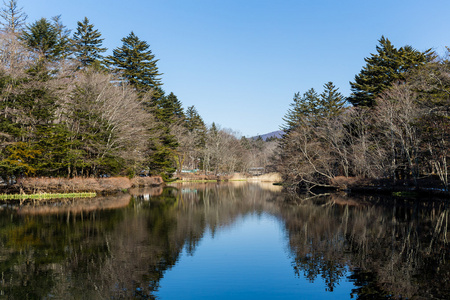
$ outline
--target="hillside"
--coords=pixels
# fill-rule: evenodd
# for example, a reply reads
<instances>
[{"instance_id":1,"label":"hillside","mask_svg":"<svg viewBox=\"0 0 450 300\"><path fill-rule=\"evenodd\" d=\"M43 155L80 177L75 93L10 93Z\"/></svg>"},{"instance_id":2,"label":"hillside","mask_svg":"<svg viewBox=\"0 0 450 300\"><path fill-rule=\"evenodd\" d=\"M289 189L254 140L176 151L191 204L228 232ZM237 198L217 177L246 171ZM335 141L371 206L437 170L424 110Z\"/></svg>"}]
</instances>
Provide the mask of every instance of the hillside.
<instances>
[{"instance_id":1,"label":"hillside","mask_svg":"<svg viewBox=\"0 0 450 300\"><path fill-rule=\"evenodd\" d=\"M268 133L252 137L250 138L252 139L256 139L260 137L265 141L268 139L273 137L277 138L281 138L283 136L284 132L280 130L279 131L275 131Z\"/></svg>"}]
</instances>

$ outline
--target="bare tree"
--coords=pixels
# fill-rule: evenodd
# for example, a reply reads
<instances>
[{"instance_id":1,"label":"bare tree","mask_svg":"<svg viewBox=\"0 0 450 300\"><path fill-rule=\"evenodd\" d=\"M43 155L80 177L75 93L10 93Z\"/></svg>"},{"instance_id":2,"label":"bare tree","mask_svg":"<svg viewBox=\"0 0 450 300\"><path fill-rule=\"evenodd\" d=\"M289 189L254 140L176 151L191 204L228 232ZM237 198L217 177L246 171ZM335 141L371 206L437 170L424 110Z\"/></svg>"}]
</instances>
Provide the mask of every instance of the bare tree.
<instances>
[{"instance_id":1,"label":"bare tree","mask_svg":"<svg viewBox=\"0 0 450 300\"><path fill-rule=\"evenodd\" d=\"M17 4L17 0L10 0L7 2L3 1L4 7L0 11L0 17L4 20L0 22L3 27L3 31L10 33L16 33L23 29L27 16L22 10L24 8L18 8Z\"/></svg>"},{"instance_id":2,"label":"bare tree","mask_svg":"<svg viewBox=\"0 0 450 300\"><path fill-rule=\"evenodd\" d=\"M9 75L13 77L21 77L25 76L25 70L29 68L31 64L35 61L36 54L28 50L18 39L17 34L10 32L4 31L0 31L0 69Z\"/></svg>"},{"instance_id":3,"label":"bare tree","mask_svg":"<svg viewBox=\"0 0 450 300\"><path fill-rule=\"evenodd\" d=\"M447 192L449 188L450 148L450 61L447 53L447 57L429 64L418 70L408 78L409 85L418 92L418 104L421 109L421 115L418 124L420 128L422 136L422 145L423 155L426 161L429 165L430 173L437 174Z\"/></svg>"},{"instance_id":4,"label":"bare tree","mask_svg":"<svg viewBox=\"0 0 450 300\"><path fill-rule=\"evenodd\" d=\"M395 84L394 86L382 94L377 100L376 115L380 126L390 146L391 170L394 181L398 177L405 179L411 176L416 183L420 172L419 167L419 162L421 138L417 122L421 114L420 109L417 104L417 95L412 90L410 86L405 84Z\"/></svg>"},{"instance_id":5,"label":"bare tree","mask_svg":"<svg viewBox=\"0 0 450 300\"><path fill-rule=\"evenodd\" d=\"M134 90L123 83L119 85L112 84L113 80L112 76L92 71L78 73L74 80L73 84L69 86L72 90L66 93L67 97L63 99L61 117L61 122L66 124L74 139L79 139L82 144L82 150L88 154L87 158L95 173L96 160L111 156L117 156L135 165L143 162L149 137L149 130L154 122L153 116L147 113L143 108L142 103L146 101L145 97L138 97Z\"/></svg>"}]
</instances>

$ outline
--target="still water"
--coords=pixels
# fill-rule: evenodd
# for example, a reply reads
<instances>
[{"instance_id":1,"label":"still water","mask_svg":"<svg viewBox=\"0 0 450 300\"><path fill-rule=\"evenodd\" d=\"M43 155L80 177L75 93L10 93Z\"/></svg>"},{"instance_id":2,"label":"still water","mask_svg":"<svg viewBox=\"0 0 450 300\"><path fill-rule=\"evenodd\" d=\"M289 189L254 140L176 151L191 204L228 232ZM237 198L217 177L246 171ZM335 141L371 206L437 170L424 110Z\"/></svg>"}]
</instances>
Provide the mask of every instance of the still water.
<instances>
[{"instance_id":1,"label":"still water","mask_svg":"<svg viewBox=\"0 0 450 300\"><path fill-rule=\"evenodd\" d=\"M332 195L312 198L286 195L275 186L240 182L221 184L186 184L154 189L139 189L111 197L99 197L93 200L76 200L63 203L21 207L3 206L0 212L0 299L252 299L450 299L450 283L449 206L443 201L425 201L369 196L354 198L342 195Z\"/></svg>"}]
</instances>

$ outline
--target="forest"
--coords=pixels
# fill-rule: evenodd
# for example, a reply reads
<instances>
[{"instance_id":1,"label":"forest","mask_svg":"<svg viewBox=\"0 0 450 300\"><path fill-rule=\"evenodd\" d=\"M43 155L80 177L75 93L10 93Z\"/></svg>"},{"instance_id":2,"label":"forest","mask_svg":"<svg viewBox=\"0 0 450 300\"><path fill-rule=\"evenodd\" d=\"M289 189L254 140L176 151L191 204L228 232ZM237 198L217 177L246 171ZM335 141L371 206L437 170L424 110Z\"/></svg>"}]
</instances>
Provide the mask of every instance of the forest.
<instances>
[{"instance_id":1,"label":"forest","mask_svg":"<svg viewBox=\"0 0 450 300\"><path fill-rule=\"evenodd\" d=\"M319 95L313 88L302 94L295 94L291 107L285 116L283 128L286 133L280 143L279 160L279 167L285 181L289 182L300 188L308 190L318 187L324 188L368 185L381 187L398 185L416 188L436 189L445 192L449 189L450 103L450 62L447 57L441 58L431 49L421 52L410 46L396 48L387 38L381 36L375 52L365 59L366 64L350 83L352 94L346 99L331 82L325 84L323 92Z\"/></svg>"},{"instance_id":2,"label":"forest","mask_svg":"<svg viewBox=\"0 0 450 300\"><path fill-rule=\"evenodd\" d=\"M27 15L15 0L8 0L1 11L0 50L0 175L3 179L30 176L70 177L160 175L167 180L186 170L216 175L247 171L251 168L263 168L267 171L279 171L285 183L302 189L346 187L351 183L385 185L429 186L449 191L450 96L450 62L448 57L439 57L433 50L419 51L408 45L397 48L384 35L379 39L376 51L365 58L366 64L350 83L351 95L346 98L332 82L325 83L321 93L311 89L303 93L296 93L282 122L283 138L267 140L241 137L238 133L214 124L206 125L195 106L184 108L175 93L164 91L158 61L147 42L142 40L132 32L121 40L122 44L106 56L102 35L87 17L77 23L74 32L66 27L59 16L27 23Z\"/></svg>"},{"instance_id":3,"label":"forest","mask_svg":"<svg viewBox=\"0 0 450 300\"><path fill-rule=\"evenodd\" d=\"M0 173L4 180L28 176L66 177L160 175L167 180L184 169L204 171L209 174L222 174L246 170L251 167L269 165L269 155L276 146L276 141L266 142L261 139L244 139L230 129L223 129L214 123L206 125L194 105L184 109L181 102L174 93L165 93L157 61L148 44L132 32L121 40L122 45L113 50L111 55L103 55L108 50L102 46L104 38L87 17L79 21L73 33L62 22L58 15L50 20L43 18L26 24L27 15L15 0L9 0L1 10L0 55Z\"/></svg>"}]
</instances>

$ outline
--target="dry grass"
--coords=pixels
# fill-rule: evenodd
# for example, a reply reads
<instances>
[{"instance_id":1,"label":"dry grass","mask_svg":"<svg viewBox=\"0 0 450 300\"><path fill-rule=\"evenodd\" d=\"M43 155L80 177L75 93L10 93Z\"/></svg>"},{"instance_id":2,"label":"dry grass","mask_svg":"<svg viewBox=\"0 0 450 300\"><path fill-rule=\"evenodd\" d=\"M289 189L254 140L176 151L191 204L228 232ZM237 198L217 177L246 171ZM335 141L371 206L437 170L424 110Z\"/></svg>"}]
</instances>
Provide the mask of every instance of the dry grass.
<instances>
[{"instance_id":1,"label":"dry grass","mask_svg":"<svg viewBox=\"0 0 450 300\"><path fill-rule=\"evenodd\" d=\"M258 176L253 176L249 177L242 173L235 173L230 175L223 175L219 176L213 175L191 174L183 174L179 176L180 181L197 182L220 181L244 181L265 182L280 182L282 181L281 177L279 173L269 173Z\"/></svg>"},{"instance_id":2,"label":"dry grass","mask_svg":"<svg viewBox=\"0 0 450 300\"><path fill-rule=\"evenodd\" d=\"M184 174L181 174L178 176L179 180L177 181L199 182L214 181L225 179L222 177L210 174L211 175L199 174L195 174L188 173Z\"/></svg>"},{"instance_id":3,"label":"dry grass","mask_svg":"<svg viewBox=\"0 0 450 300\"><path fill-rule=\"evenodd\" d=\"M40 193L44 192L51 193L64 193L85 192L110 193L127 190L132 187L161 185L163 182L160 176L156 176L154 177L136 177L131 180L126 177L98 178L89 178L77 177L69 179L67 178L49 178L45 177L37 178L26 178L22 179L18 182L18 186L23 193Z\"/></svg>"}]
</instances>

